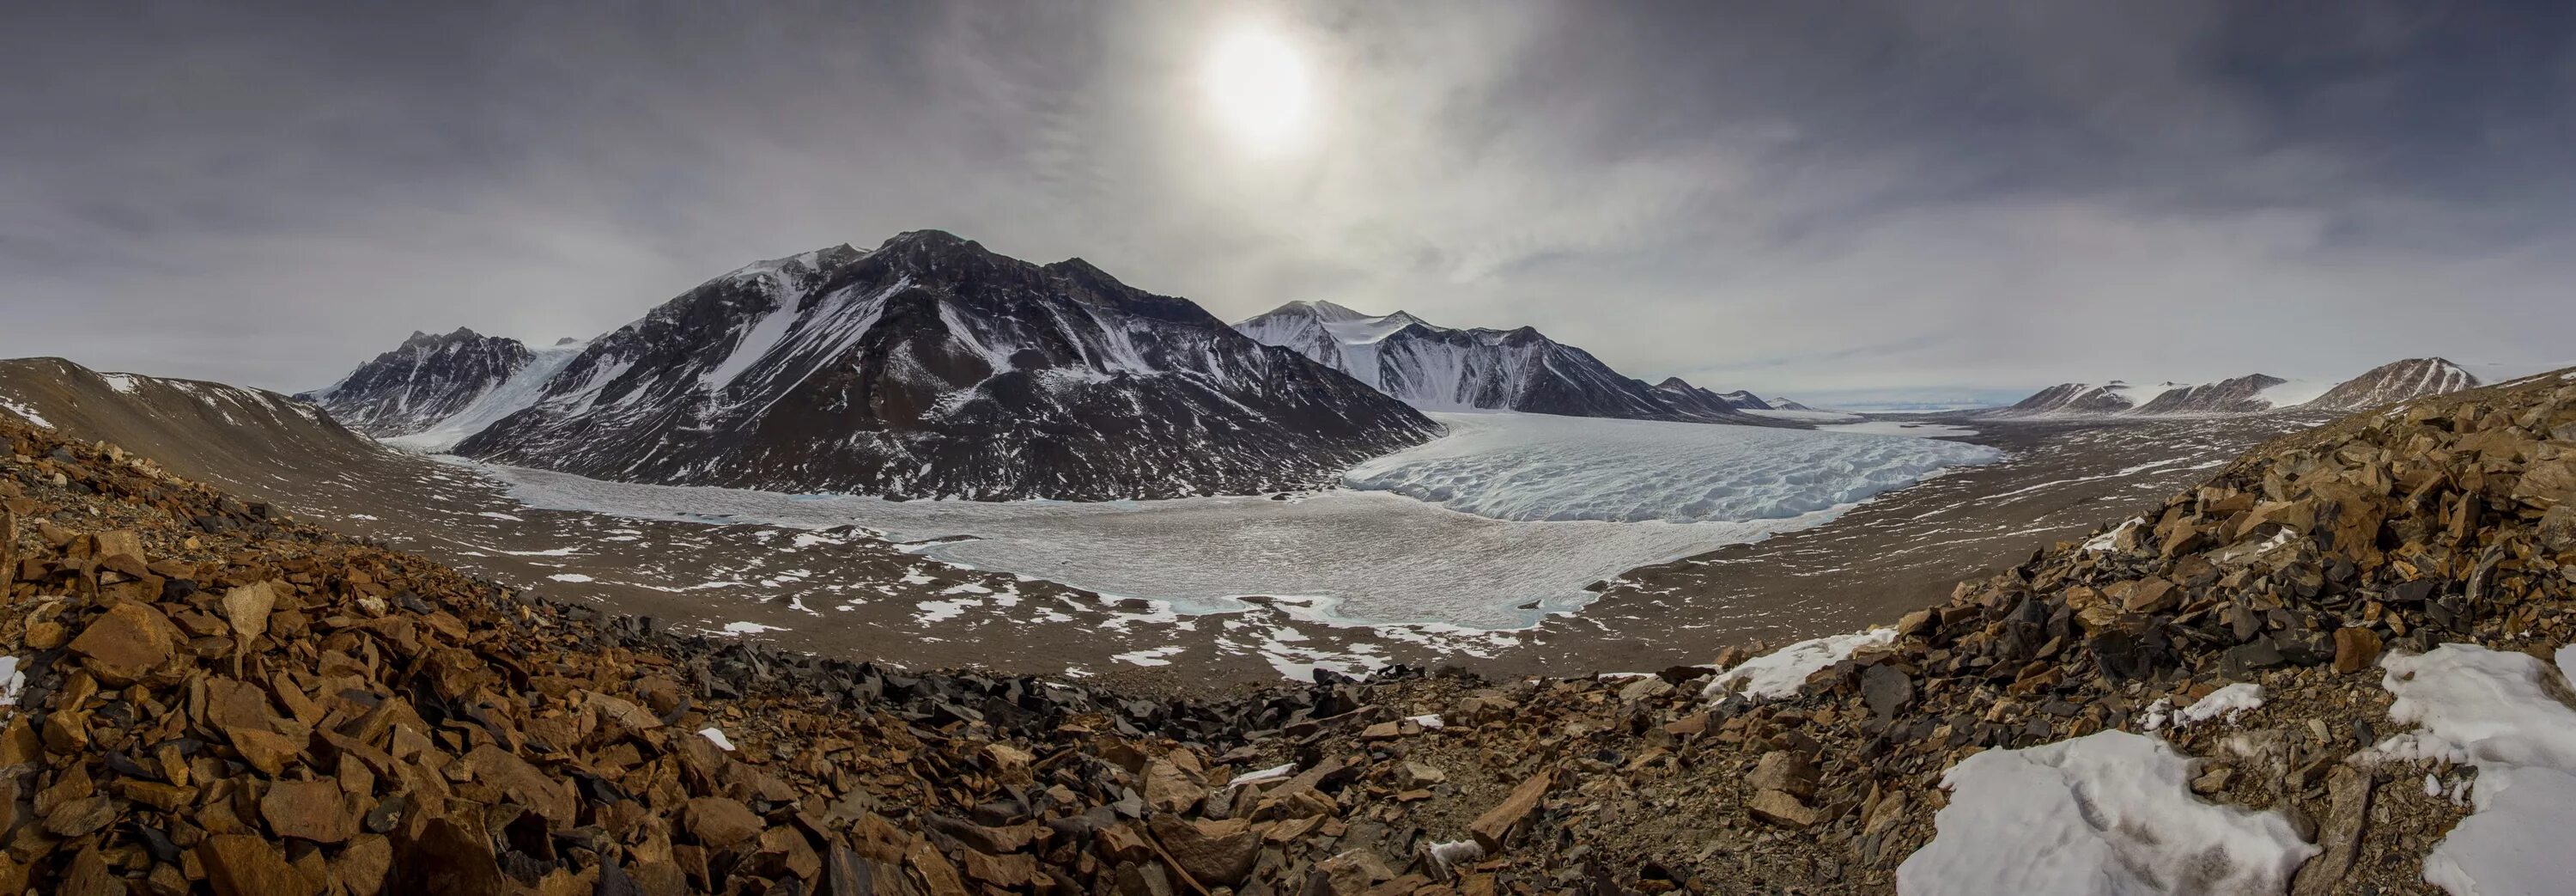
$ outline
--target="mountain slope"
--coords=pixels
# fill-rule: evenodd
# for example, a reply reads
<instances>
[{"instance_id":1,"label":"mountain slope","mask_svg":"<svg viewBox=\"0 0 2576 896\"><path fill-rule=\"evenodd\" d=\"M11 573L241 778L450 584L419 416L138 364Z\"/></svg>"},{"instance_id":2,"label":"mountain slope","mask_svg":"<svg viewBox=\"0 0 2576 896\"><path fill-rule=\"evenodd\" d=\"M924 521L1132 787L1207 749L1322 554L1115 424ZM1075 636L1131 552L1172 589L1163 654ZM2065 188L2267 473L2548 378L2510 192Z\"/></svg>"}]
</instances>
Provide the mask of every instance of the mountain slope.
<instances>
[{"instance_id":1,"label":"mountain slope","mask_svg":"<svg viewBox=\"0 0 2576 896\"><path fill-rule=\"evenodd\" d=\"M1620 374L1584 350L1555 342L1529 326L1510 330L1439 328L1403 311L1377 317L1323 301L1294 301L1234 325L1237 330L1263 343L1291 349L1418 408L1433 410L1508 410L1565 415L1639 419L1752 421L1725 408L1684 409L1653 387Z\"/></svg>"},{"instance_id":2,"label":"mountain slope","mask_svg":"<svg viewBox=\"0 0 2576 896\"><path fill-rule=\"evenodd\" d=\"M60 358L0 359L0 414L112 442L157 459L183 474L269 495L280 481L302 481L321 472L377 462L392 453L304 402L280 394L209 382L94 371Z\"/></svg>"},{"instance_id":3,"label":"mountain slope","mask_svg":"<svg viewBox=\"0 0 2576 896\"><path fill-rule=\"evenodd\" d=\"M2275 405L2262 395L2265 391L2290 381L2258 373L2210 383L2169 388L2133 411L2140 414L2214 414L2259 412L2274 409Z\"/></svg>"},{"instance_id":4,"label":"mountain slope","mask_svg":"<svg viewBox=\"0 0 2576 896\"><path fill-rule=\"evenodd\" d=\"M529 365L533 355L519 340L481 335L464 327L440 336L415 331L402 345L360 365L335 385L295 396L316 403L348 427L379 437L400 436L427 429L472 405Z\"/></svg>"},{"instance_id":5,"label":"mountain slope","mask_svg":"<svg viewBox=\"0 0 2576 896\"><path fill-rule=\"evenodd\" d=\"M1008 258L945 232L915 230L867 251L843 245L746 267L697 287L585 346L545 383L528 405L455 444L458 454L626 481L916 497L1099 500L1269 490L1321 481L1361 459L1427 440L1438 428L1417 412L1290 351L1269 348L1241 335L1186 300L1136 291L1079 259L1042 266Z\"/></svg>"},{"instance_id":6,"label":"mountain slope","mask_svg":"<svg viewBox=\"0 0 2576 896\"><path fill-rule=\"evenodd\" d=\"M2426 396L2447 394L2482 386L2477 377L2446 359L2432 357L2401 360L2378 367L2334 387L2307 404L2314 408L2349 411L2377 407Z\"/></svg>"},{"instance_id":7,"label":"mountain slope","mask_svg":"<svg viewBox=\"0 0 2576 896\"><path fill-rule=\"evenodd\" d=\"M1743 417L1742 409L1768 410L1772 407L1748 392L1718 393L1694 385L1677 377L1671 377L1649 388L1679 413L1691 418L1732 422Z\"/></svg>"}]
</instances>

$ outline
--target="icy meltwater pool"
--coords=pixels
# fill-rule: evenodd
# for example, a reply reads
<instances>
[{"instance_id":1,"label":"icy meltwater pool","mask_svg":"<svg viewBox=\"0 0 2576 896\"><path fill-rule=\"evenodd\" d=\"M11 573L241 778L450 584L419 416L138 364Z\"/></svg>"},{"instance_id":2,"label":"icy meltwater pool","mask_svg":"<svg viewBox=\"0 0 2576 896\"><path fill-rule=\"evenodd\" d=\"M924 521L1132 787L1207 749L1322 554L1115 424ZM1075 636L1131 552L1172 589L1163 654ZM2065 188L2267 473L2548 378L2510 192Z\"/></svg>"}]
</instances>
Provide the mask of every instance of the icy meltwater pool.
<instances>
[{"instance_id":1,"label":"icy meltwater pool","mask_svg":"<svg viewBox=\"0 0 2576 896\"><path fill-rule=\"evenodd\" d=\"M1995 461L2001 453L1983 446L1899 436L1502 413L1440 413L1447 437L1363 464L1346 475L1348 488L1279 501L1257 496L1093 503L922 501L615 483L544 471L478 465L529 506L647 518L768 524L792 528L865 527L899 543L961 538L916 549L941 560L1046 579L1110 595L1160 600L1185 613L1228 612L1252 594L1305 603L1329 617L1352 622L1446 624L1479 629L1524 627L1548 613L1577 609L1594 597L1584 586L1644 566L1823 523L1861 501L1954 466Z\"/></svg>"}]
</instances>

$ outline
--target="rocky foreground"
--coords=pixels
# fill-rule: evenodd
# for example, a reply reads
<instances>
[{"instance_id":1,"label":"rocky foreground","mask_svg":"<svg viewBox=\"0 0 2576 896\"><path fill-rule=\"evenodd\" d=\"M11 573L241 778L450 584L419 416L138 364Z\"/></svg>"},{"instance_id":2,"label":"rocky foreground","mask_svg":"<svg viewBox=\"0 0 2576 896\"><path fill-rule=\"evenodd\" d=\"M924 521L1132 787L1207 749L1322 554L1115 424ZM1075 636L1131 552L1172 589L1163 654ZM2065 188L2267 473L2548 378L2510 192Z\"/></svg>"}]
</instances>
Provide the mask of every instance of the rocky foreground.
<instances>
[{"instance_id":1,"label":"rocky foreground","mask_svg":"<svg viewBox=\"0 0 2576 896\"><path fill-rule=\"evenodd\" d=\"M2048 744L2109 729L2139 731L2228 684L2259 684L2264 703L2231 719L2155 731L2198 763L2189 787L2211 802L2283 812L2316 847L2287 886L2295 893L2421 892L2424 857L2470 809L2415 782L2474 775L2436 762L2368 761L2362 750L2395 730L2377 660L2451 641L2540 651L2569 643L2576 575L2576 386L2553 376L2367 414L2264 446L2208 482L2086 542L2059 544L1841 651L1729 649L1711 666L1602 678L1497 682L1407 670L1201 701L1153 702L1051 680L905 671L661 633L654 624L486 585L416 557L345 539L162 473L151 461L0 420L0 643L23 679L0 729L0 892L97 893L1365 893L1890 892L1900 863L1934 838L1945 770L1981 751ZM2165 888L2188 887L2190 869L2147 869Z\"/></svg>"}]
</instances>

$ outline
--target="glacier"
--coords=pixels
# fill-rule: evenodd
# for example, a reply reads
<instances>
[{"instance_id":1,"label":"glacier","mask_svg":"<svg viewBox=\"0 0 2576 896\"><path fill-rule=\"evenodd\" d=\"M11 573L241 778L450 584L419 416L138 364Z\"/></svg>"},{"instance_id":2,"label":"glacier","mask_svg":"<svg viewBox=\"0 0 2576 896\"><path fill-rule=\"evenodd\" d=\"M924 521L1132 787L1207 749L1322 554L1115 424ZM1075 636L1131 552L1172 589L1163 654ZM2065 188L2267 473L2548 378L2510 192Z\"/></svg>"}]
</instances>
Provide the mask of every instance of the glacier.
<instances>
[{"instance_id":1,"label":"glacier","mask_svg":"<svg viewBox=\"0 0 2576 896\"><path fill-rule=\"evenodd\" d=\"M810 530L855 526L941 561L1041 578L1111 596L1150 599L1184 614L1241 611L1257 595L1334 622L1450 626L1465 630L1515 629L1588 605L1597 595L1586 587L1645 566L1823 524L1868 497L1956 465L1996 459L1994 449L1927 439L1708 424L1610 420L1507 413L1438 415L1450 433L1428 445L1370 461L1345 476L1355 487L1274 497L1234 496L1110 502L913 500L626 483L449 458L501 482L515 499L534 508L716 524L755 524ZM1398 485L1437 481L1446 496L1437 503L1404 495Z\"/></svg>"},{"instance_id":2,"label":"glacier","mask_svg":"<svg viewBox=\"0 0 2576 896\"><path fill-rule=\"evenodd\" d=\"M1344 475L1345 483L1355 489L1389 491L1476 515L1511 521L1732 522L1791 518L1848 506L1954 466L1992 462L2002 455L1992 447L1934 439L1765 427L1505 413L1435 412L1429 415L1450 431L1442 438L1361 464Z\"/></svg>"}]
</instances>

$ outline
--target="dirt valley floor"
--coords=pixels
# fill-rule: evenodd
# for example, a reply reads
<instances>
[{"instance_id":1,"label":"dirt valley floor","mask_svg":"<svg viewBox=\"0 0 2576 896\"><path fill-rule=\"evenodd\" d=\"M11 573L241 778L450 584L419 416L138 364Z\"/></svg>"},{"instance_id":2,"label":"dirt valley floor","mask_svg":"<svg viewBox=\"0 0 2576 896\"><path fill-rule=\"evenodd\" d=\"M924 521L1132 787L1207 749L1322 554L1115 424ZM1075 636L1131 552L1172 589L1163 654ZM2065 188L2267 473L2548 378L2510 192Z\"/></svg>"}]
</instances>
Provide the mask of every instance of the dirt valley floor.
<instances>
[{"instance_id":1,"label":"dirt valley floor","mask_svg":"<svg viewBox=\"0 0 2576 896\"><path fill-rule=\"evenodd\" d=\"M1149 689L1201 689L1305 677L1317 666L1350 672L1392 662L1427 667L1455 664L1489 675L1638 671L1707 661L1719 648L1857 630L1947 594L1956 580L2024 560L2035 547L2088 534L2198 480L2251 444L2319 422L2303 415L2075 422L1946 421L1979 430L1964 439L2005 449L2005 461L1956 471L1871 501L1830 524L1634 571L1604 584L1591 606L1526 629L1489 631L1438 625L1356 625L1331 619L1298 602L1250 598L1241 612L1181 614L1156 601L1101 596L1034 577L944 564L851 528L814 530L701 519L650 519L528 507L488 470L381 449L288 401L226 386L95 374L56 361L0 361L0 395L76 437L107 440L300 517L535 592L649 617L677 631L725 634L828 655L869 658L916 668L959 666L1100 678Z\"/></svg>"}]
</instances>

